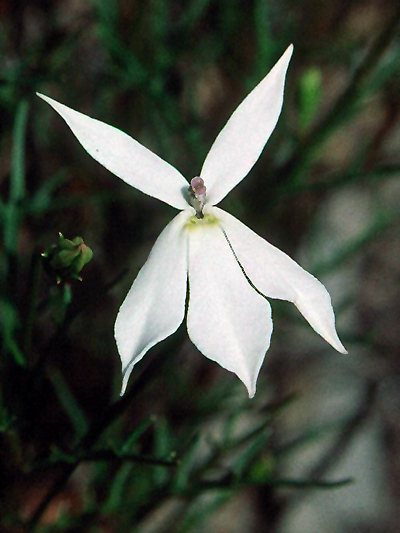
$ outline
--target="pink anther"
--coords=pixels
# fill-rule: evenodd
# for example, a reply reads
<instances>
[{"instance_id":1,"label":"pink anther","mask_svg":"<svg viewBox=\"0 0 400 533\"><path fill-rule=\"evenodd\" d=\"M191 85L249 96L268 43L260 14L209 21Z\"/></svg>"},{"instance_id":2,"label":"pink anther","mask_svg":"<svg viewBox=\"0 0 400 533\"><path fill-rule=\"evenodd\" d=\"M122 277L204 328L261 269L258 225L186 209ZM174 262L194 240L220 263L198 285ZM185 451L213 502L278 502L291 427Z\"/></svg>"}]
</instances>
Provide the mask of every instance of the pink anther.
<instances>
[{"instance_id":1,"label":"pink anther","mask_svg":"<svg viewBox=\"0 0 400 533\"><path fill-rule=\"evenodd\" d=\"M204 196L206 193L206 188L204 184L204 180L202 178L198 177L194 177L191 181L191 186L196 196Z\"/></svg>"}]
</instances>

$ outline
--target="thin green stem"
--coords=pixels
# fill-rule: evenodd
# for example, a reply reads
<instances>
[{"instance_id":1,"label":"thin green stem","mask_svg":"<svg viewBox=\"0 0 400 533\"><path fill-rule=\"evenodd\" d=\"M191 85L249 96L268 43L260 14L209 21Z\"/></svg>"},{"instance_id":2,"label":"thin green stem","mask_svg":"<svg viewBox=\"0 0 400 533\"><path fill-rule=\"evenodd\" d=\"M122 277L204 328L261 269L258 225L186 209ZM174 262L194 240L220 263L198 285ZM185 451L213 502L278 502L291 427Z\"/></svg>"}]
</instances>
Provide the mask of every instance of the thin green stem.
<instances>
[{"instance_id":1,"label":"thin green stem","mask_svg":"<svg viewBox=\"0 0 400 533\"><path fill-rule=\"evenodd\" d=\"M158 372L165 359L160 360L151 360L138 376L126 395L120 398L108 407L99 421L93 425L83 437L71 456L77 458L70 463L66 465L46 494L41 502L31 517L26 524L27 530L31 532L35 530L43 514L52 500L59 494L86 454L90 454L93 446L98 440L109 426L124 412L133 399L138 393L148 382L150 377L156 369Z\"/></svg>"},{"instance_id":2,"label":"thin green stem","mask_svg":"<svg viewBox=\"0 0 400 533\"><path fill-rule=\"evenodd\" d=\"M26 300L27 310L24 323L24 339L22 348L26 358L29 359L31 351L32 334L37 312L38 289L39 287L41 272L41 258L39 252L35 250L32 257L28 285L27 297Z\"/></svg>"},{"instance_id":3,"label":"thin green stem","mask_svg":"<svg viewBox=\"0 0 400 533\"><path fill-rule=\"evenodd\" d=\"M60 454L60 457L57 456L49 461L35 465L37 467L43 468L50 467L65 465L75 464L78 459L81 462L130 462L158 466L173 467L179 465L179 460L175 458L171 459L160 458L136 453L120 453L116 450L105 448L107 449L98 449L87 451L76 457L76 454Z\"/></svg>"},{"instance_id":4,"label":"thin green stem","mask_svg":"<svg viewBox=\"0 0 400 533\"><path fill-rule=\"evenodd\" d=\"M205 480L200 482L198 486L194 488L194 494L196 495L204 490L217 489L228 489L239 490L244 487L261 487L265 486L282 488L287 487L301 489L309 489L313 488L322 489L330 489L341 488L354 482L354 478L344 478L336 481L332 481L316 479L311 479L299 480L287 478L273 478L264 482L256 482L249 480L243 480L233 485L231 477L227 476L227 477L222 479L209 481Z\"/></svg>"},{"instance_id":5,"label":"thin green stem","mask_svg":"<svg viewBox=\"0 0 400 533\"><path fill-rule=\"evenodd\" d=\"M6 253L13 256L16 252L20 212L20 206L25 194L25 145L29 106L28 101L22 100L17 109L14 125L13 136L12 161L10 184L10 193L5 215L4 234L4 244Z\"/></svg>"},{"instance_id":6,"label":"thin green stem","mask_svg":"<svg viewBox=\"0 0 400 533\"><path fill-rule=\"evenodd\" d=\"M16 363L21 366L25 366L26 362L16 337L15 332L19 326L16 309L13 303L17 287L17 251L19 227L21 215L21 206L25 193L25 146L29 106L28 101L24 100L18 105L14 123L12 153L12 159L9 196L7 204L3 208L3 230L4 250L0 262L0 276L5 288L5 295L0 301L0 307L3 320L1 322L5 351L11 353Z\"/></svg>"},{"instance_id":7,"label":"thin green stem","mask_svg":"<svg viewBox=\"0 0 400 533\"><path fill-rule=\"evenodd\" d=\"M98 300L96 297L95 301L84 301L79 307L70 306L66 313L63 321L59 326L56 331L42 351L32 371L31 380L35 381L38 376L42 375L45 366L49 356L57 346L60 341L72 323L80 314L82 312L89 307L96 304ZM126 274L128 270L124 268L111 282L104 286L103 290L98 293L99 300L121 280ZM39 306L39 310L42 310L45 306L47 302L42 302Z\"/></svg>"}]
</instances>

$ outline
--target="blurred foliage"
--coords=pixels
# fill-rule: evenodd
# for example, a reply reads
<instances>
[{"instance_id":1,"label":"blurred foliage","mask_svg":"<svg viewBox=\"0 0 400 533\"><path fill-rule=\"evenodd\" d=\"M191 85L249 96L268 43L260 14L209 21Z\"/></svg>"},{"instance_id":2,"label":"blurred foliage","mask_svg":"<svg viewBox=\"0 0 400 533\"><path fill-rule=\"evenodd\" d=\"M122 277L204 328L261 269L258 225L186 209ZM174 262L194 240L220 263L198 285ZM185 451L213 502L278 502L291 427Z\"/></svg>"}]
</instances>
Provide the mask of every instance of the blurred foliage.
<instances>
[{"instance_id":1,"label":"blurred foliage","mask_svg":"<svg viewBox=\"0 0 400 533\"><path fill-rule=\"evenodd\" d=\"M303 346L301 364L326 347L303 344L303 329L284 304L274 305L277 332L261 376L255 400L249 401L240 382L201 356L189 342L183 328L151 351L133 374L127 394L119 400L120 365L113 337L113 323L120 303L157 236L174 211L128 187L88 157L55 113L35 97L36 90L126 131L190 177L197 176L212 141L238 103L268 71L291 41L296 47L288 75L283 113L267 148L247 179L223 201L227 209L293 256L316 233L319 209L338 193L346 195L357 187L378 199L381 188L399 177L400 54L398 1L394 0L362 2L301 0L148 0L87 1L5 0L0 3L0 219L2 239L0 253L0 329L2 353L0 363L1 531L170 532L213 531L213 517L230 502L242 497L252 499L252 520L239 531L273 531L297 490L340 488L352 480L327 477L328 467L339 458L361 422L369 415L376 388L365 380L366 395L349 418L339 413L329 427L307 426L290 442L281 430L296 401L291 385L290 349L279 331L292 330L293 345ZM376 201L366 228L327 257L318 255L312 271L327 276L362 257L388 230L399 226L399 210ZM57 284L57 277L47 277L39 254L54 249L58 234L81 235L95 256L85 267L83 280ZM307 477L297 478L283 476L284 464L304 446L331 437L333 445ZM342 337L350 352L360 346L375 348L374 331L346 328ZM337 310L339 316L355 305L356 293L352 292Z\"/></svg>"}]
</instances>

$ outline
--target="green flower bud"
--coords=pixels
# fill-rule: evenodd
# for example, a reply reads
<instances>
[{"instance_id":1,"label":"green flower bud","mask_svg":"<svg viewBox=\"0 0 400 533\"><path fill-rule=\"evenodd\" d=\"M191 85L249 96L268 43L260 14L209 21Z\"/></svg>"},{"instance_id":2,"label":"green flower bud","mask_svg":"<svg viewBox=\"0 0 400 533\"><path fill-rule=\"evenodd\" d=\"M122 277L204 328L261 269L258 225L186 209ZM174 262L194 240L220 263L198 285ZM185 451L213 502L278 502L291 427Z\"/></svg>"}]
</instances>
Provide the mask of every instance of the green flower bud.
<instances>
[{"instance_id":1,"label":"green flower bud","mask_svg":"<svg viewBox=\"0 0 400 533\"><path fill-rule=\"evenodd\" d=\"M93 251L86 245L81 237L76 237L71 240L66 239L60 232L58 243L51 246L42 254L47 270L56 275L58 284L71 278L81 280L79 274L83 268L93 257Z\"/></svg>"}]
</instances>

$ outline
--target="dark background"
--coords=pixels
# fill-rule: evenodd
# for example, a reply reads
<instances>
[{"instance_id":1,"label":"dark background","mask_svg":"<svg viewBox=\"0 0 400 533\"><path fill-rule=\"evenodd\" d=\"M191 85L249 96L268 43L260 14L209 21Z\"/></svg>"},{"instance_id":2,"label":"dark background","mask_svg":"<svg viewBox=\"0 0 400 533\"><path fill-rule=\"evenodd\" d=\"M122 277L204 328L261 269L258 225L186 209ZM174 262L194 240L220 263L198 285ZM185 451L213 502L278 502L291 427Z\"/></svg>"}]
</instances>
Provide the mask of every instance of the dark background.
<instances>
[{"instance_id":1,"label":"dark background","mask_svg":"<svg viewBox=\"0 0 400 533\"><path fill-rule=\"evenodd\" d=\"M398 531L400 427L399 329L400 85L399 5L397 0L324 1L300 0L6 1L0 1L0 167L1 279L0 501L1 531L136 532L200 532L361 533ZM122 129L177 167L189 179L198 174L207 151L232 111L272 66L291 42L296 46L286 81L285 101L281 118L262 156L249 175L220 205L299 262L328 286L335 307L339 334L350 355L339 355L313 332L291 304L273 301L274 333L253 401L239 380L202 356L189 341L184 327L153 349L132 374L126 397L119 402L120 364L112 331L117 310L158 235L176 210L137 191L110 174L87 155L59 116L34 94L38 90L71 107ZM64 279L58 286L53 272L46 272L39 254L56 242L60 231L68 238L82 236L95 255L81 273L83 281Z\"/></svg>"}]
</instances>

